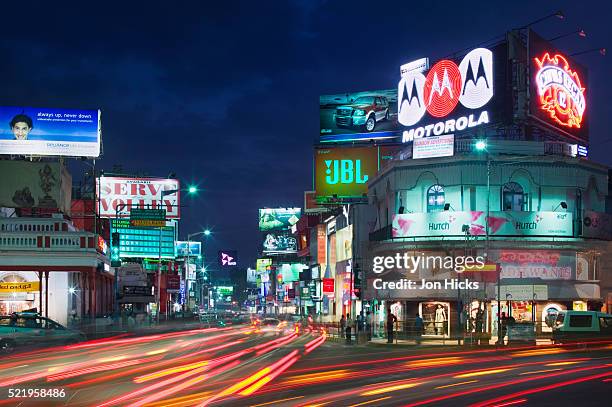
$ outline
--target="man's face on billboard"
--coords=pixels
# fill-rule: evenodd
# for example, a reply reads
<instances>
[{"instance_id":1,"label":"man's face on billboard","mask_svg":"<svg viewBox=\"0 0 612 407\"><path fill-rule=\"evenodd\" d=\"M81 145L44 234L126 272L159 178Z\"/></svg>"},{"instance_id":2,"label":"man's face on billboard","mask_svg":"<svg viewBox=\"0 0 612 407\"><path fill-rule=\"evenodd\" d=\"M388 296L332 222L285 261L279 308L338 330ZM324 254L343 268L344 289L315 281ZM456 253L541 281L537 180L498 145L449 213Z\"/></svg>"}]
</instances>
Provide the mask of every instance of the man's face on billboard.
<instances>
[{"instance_id":1,"label":"man's face on billboard","mask_svg":"<svg viewBox=\"0 0 612 407\"><path fill-rule=\"evenodd\" d=\"M18 122L16 123L15 123L12 129L14 135L16 140L26 140L31 129L26 122Z\"/></svg>"}]
</instances>

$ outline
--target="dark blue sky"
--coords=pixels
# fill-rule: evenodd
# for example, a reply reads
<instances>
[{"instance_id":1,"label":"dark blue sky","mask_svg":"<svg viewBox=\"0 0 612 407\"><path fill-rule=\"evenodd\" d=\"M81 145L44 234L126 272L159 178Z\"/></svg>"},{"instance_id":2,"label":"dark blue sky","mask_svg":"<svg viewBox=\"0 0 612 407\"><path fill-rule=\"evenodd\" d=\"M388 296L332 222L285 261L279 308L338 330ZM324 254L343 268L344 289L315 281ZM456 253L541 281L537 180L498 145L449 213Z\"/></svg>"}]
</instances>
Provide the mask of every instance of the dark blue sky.
<instances>
[{"instance_id":1,"label":"dark blue sky","mask_svg":"<svg viewBox=\"0 0 612 407\"><path fill-rule=\"evenodd\" d=\"M3 5L0 50L2 56L0 104L5 105L102 109L104 154L102 165L106 170L119 163L127 170L165 176L173 170L183 182L197 182L203 191L183 211L182 235L209 226L216 232L206 253L213 257L220 247L238 249L242 265L254 259L262 241L257 229L257 208L265 206L302 206L303 191L312 187L312 145L318 134L318 94L395 88L400 63L425 56L435 59L471 46L560 9L567 15L564 20L550 19L533 27L547 39L582 28L587 32L587 38L567 37L555 44L570 53L596 47L610 47L612 5L602 1L514 1L510 2L440 1L295 1L157 2L9 2ZM588 107L591 136L591 159L611 165L612 140L611 59L593 52L576 58L589 68Z\"/></svg>"}]
</instances>

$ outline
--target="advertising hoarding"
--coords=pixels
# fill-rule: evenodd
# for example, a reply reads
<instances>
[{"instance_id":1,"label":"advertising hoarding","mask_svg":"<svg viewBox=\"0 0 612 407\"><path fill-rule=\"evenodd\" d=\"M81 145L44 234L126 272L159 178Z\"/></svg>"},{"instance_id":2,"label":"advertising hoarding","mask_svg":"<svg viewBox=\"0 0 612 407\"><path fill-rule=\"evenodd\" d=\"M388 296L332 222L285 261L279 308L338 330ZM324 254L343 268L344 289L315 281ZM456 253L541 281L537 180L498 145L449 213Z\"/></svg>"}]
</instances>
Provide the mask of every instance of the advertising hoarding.
<instances>
[{"instance_id":1,"label":"advertising hoarding","mask_svg":"<svg viewBox=\"0 0 612 407\"><path fill-rule=\"evenodd\" d=\"M300 277L300 272L308 268L306 265L302 264L295 263L293 264L281 264L280 269L283 283L299 281Z\"/></svg>"},{"instance_id":2,"label":"advertising hoarding","mask_svg":"<svg viewBox=\"0 0 612 407\"><path fill-rule=\"evenodd\" d=\"M267 254L297 253L297 239L291 236L288 231L284 232L274 232L266 233L263 243L263 252Z\"/></svg>"},{"instance_id":3,"label":"advertising hoarding","mask_svg":"<svg viewBox=\"0 0 612 407\"><path fill-rule=\"evenodd\" d=\"M201 242L197 241L176 241L176 251L177 257L186 257L189 252L189 256L197 256L201 255ZM189 250L188 252L187 246L189 242Z\"/></svg>"},{"instance_id":4,"label":"advertising hoarding","mask_svg":"<svg viewBox=\"0 0 612 407\"><path fill-rule=\"evenodd\" d=\"M18 107L0 107L0 155L33 155L56 156L95 157L100 155L101 128L100 123L101 112L97 110L88 110Z\"/></svg>"},{"instance_id":5,"label":"advertising hoarding","mask_svg":"<svg viewBox=\"0 0 612 407\"><path fill-rule=\"evenodd\" d=\"M573 139L588 143L589 138L588 129L588 114L589 110L587 97L588 89L588 70L566 54L557 50L552 44L546 41L531 30L529 36L529 45L531 97L529 103L529 114L540 122L552 127Z\"/></svg>"},{"instance_id":6,"label":"advertising hoarding","mask_svg":"<svg viewBox=\"0 0 612 407\"><path fill-rule=\"evenodd\" d=\"M100 201L96 208L102 218L114 218L118 213L118 217L128 217L132 208L149 209L165 209L167 219L180 219L180 185L177 179L149 178L107 177L100 177L97 181L97 195ZM162 197L162 190L168 193Z\"/></svg>"},{"instance_id":7,"label":"advertising hoarding","mask_svg":"<svg viewBox=\"0 0 612 407\"><path fill-rule=\"evenodd\" d=\"M161 228L133 227L128 219L111 219L111 234L117 232L120 236L120 251L119 256L122 258L155 258L159 257L160 247L160 232L161 234L161 257L165 259L175 259L175 229L172 225Z\"/></svg>"},{"instance_id":8,"label":"advertising hoarding","mask_svg":"<svg viewBox=\"0 0 612 407\"><path fill-rule=\"evenodd\" d=\"M377 90L320 96L320 128L321 142L351 141L386 138L391 139L397 138L397 93L393 90Z\"/></svg>"},{"instance_id":9,"label":"advertising hoarding","mask_svg":"<svg viewBox=\"0 0 612 407\"><path fill-rule=\"evenodd\" d=\"M427 137L414 140L413 145L413 151L412 158L417 159L441 157L454 156L454 134L449 135Z\"/></svg>"},{"instance_id":10,"label":"advertising hoarding","mask_svg":"<svg viewBox=\"0 0 612 407\"><path fill-rule=\"evenodd\" d=\"M353 225L350 225L342 229L336 230L336 261L338 262L350 259L352 258L352 249L353 229Z\"/></svg>"},{"instance_id":11,"label":"advertising hoarding","mask_svg":"<svg viewBox=\"0 0 612 407\"><path fill-rule=\"evenodd\" d=\"M362 198L367 192L367 181L377 174L378 168L378 147L343 147L337 148L315 149L315 188L318 202L323 203L328 202L330 198L343 200L343 198Z\"/></svg>"},{"instance_id":12,"label":"advertising hoarding","mask_svg":"<svg viewBox=\"0 0 612 407\"><path fill-rule=\"evenodd\" d=\"M266 208L264 209L259 209L259 227L260 231L288 230L289 229L298 222L301 216L301 208Z\"/></svg>"},{"instance_id":13,"label":"advertising hoarding","mask_svg":"<svg viewBox=\"0 0 612 407\"><path fill-rule=\"evenodd\" d=\"M65 167L58 163L52 162L37 162L0 160L0 174L4 175L0 184L0 207L17 208L59 208L65 213L70 214L71 206L72 177Z\"/></svg>"},{"instance_id":14,"label":"advertising hoarding","mask_svg":"<svg viewBox=\"0 0 612 407\"><path fill-rule=\"evenodd\" d=\"M501 300L520 301L529 301L548 300L548 285L537 285L501 285L499 288Z\"/></svg>"},{"instance_id":15,"label":"advertising hoarding","mask_svg":"<svg viewBox=\"0 0 612 407\"><path fill-rule=\"evenodd\" d=\"M492 251L491 258L496 258L501 268L501 278L506 279L529 278L537 278L545 280L570 280L575 278L576 256L576 252L569 252L549 250L503 250L499 251Z\"/></svg>"},{"instance_id":16,"label":"advertising hoarding","mask_svg":"<svg viewBox=\"0 0 612 407\"><path fill-rule=\"evenodd\" d=\"M439 212L419 213L397 214L393 216L392 227L392 238L409 237L454 236L465 236L464 225L468 228L469 234L473 236L486 236L485 218L487 214L483 211L441 211ZM573 236L573 214L566 212L537 212L496 211L490 212L489 223L489 235L494 236L564 236L569 237Z\"/></svg>"},{"instance_id":17,"label":"advertising hoarding","mask_svg":"<svg viewBox=\"0 0 612 407\"><path fill-rule=\"evenodd\" d=\"M248 268L247 267L246 274L246 279L247 283L257 283L257 278L258 274L256 269Z\"/></svg>"},{"instance_id":18,"label":"advertising hoarding","mask_svg":"<svg viewBox=\"0 0 612 407\"><path fill-rule=\"evenodd\" d=\"M316 199L316 191L304 191L304 213L309 214L315 214L327 211L323 206L318 205Z\"/></svg>"},{"instance_id":19,"label":"advertising hoarding","mask_svg":"<svg viewBox=\"0 0 612 407\"><path fill-rule=\"evenodd\" d=\"M256 260L256 270L259 272L264 272L268 270L268 269L272 264L272 259L264 258L260 258Z\"/></svg>"}]
</instances>

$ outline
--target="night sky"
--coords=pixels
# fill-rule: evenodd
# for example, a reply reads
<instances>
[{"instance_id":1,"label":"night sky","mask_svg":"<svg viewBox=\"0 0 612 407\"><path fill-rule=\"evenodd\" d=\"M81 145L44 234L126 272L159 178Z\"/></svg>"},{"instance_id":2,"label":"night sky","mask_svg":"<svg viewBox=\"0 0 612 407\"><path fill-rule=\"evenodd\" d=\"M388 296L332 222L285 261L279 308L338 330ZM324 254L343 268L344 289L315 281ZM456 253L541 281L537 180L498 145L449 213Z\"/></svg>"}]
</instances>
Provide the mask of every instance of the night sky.
<instances>
[{"instance_id":1,"label":"night sky","mask_svg":"<svg viewBox=\"0 0 612 407\"><path fill-rule=\"evenodd\" d=\"M0 100L1 105L95 109L102 109L104 155L100 163L108 171L117 163L126 171L165 177L173 171L184 184L197 183L201 191L196 199L184 198L181 237L209 226L215 234L205 251L212 262L219 248L239 250L239 266L252 266L262 241L256 225L258 207L303 206L303 191L312 188L312 147L319 133L318 94L396 88L401 63L426 56L433 60L477 44L561 9L567 15L564 20L552 18L532 27L547 39L584 28L588 38L570 36L554 43L569 53L602 47L612 50L612 3L601 1L463 1L271 1L131 2L87 2L16 1L2 2ZM612 166L611 56L590 53L575 58L590 69L587 96L592 159ZM75 179L87 166L72 164Z\"/></svg>"}]
</instances>

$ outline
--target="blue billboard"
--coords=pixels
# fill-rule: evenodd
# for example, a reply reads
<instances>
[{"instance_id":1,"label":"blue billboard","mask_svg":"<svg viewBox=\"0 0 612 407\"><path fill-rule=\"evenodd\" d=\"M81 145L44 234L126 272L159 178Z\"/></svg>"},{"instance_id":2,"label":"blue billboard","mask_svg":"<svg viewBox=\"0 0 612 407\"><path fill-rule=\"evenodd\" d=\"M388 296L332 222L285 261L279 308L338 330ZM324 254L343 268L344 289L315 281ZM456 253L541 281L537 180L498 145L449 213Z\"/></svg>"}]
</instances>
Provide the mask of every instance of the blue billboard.
<instances>
[{"instance_id":1,"label":"blue billboard","mask_svg":"<svg viewBox=\"0 0 612 407\"><path fill-rule=\"evenodd\" d=\"M96 157L100 156L100 147L101 135L100 118L101 112L97 110L88 110L18 107L0 107L0 155L32 155L55 156Z\"/></svg>"}]
</instances>

